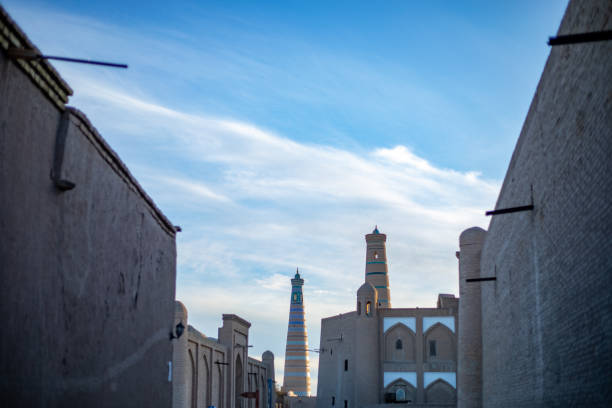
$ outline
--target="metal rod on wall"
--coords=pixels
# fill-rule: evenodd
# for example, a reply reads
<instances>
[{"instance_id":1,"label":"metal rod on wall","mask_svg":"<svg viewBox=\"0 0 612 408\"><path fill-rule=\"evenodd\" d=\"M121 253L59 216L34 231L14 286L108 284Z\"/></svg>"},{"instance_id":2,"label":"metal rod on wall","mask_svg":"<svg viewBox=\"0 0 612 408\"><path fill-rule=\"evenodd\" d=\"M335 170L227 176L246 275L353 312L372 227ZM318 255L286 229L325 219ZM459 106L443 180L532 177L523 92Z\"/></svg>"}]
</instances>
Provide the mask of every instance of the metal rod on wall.
<instances>
[{"instance_id":1,"label":"metal rod on wall","mask_svg":"<svg viewBox=\"0 0 612 408\"><path fill-rule=\"evenodd\" d=\"M533 210L535 205L531 204L529 205L528 205L503 209L488 211L484 214L488 216L490 215L494 215L510 213L516 212L523 211Z\"/></svg>"},{"instance_id":2,"label":"metal rod on wall","mask_svg":"<svg viewBox=\"0 0 612 408\"><path fill-rule=\"evenodd\" d=\"M604 31L600 31L584 33L564 35L553 37L549 37L548 44L549 46L553 46L570 44L603 41L612 40L612 30L606 30Z\"/></svg>"},{"instance_id":3,"label":"metal rod on wall","mask_svg":"<svg viewBox=\"0 0 612 408\"><path fill-rule=\"evenodd\" d=\"M128 64L99 61L94 60L73 58L57 56L43 55L38 53L33 50L14 47L10 47L7 51L8 56L15 59L33 60L46 59L80 63L121 68L128 69Z\"/></svg>"},{"instance_id":4,"label":"metal rod on wall","mask_svg":"<svg viewBox=\"0 0 612 408\"><path fill-rule=\"evenodd\" d=\"M466 279L466 282L473 282L488 281L492 281L496 280L496 277L483 277L481 278L470 278Z\"/></svg>"}]
</instances>

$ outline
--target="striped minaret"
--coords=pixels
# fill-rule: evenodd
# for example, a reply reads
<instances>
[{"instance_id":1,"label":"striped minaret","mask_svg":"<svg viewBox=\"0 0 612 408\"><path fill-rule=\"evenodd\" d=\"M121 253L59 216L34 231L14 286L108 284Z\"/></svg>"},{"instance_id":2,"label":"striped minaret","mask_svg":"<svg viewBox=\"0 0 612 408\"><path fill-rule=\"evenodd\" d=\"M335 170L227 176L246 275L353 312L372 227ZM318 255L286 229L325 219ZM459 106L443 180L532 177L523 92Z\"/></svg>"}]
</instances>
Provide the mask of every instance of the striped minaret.
<instances>
[{"instance_id":1,"label":"striped minaret","mask_svg":"<svg viewBox=\"0 0 612 408\"><path fill-rule=\"evenodd\" d=\"M285 361L283 391L287 392L291 391L299 396L310 396L310 376L308 354L308 342L302 288L304 284L304 280L300 278L299 270L297 270L295 276L291 281L292 286L287 341L285 357Z\"/></svg>"},{"instance_id":2,"label":"striped minaret","mask_svg":"<svg viewBox=\"0 0 612 408\"><path fill-rule=\"evenodd\" d=\"M389 284L387 259L386 254L386 235L380 233L376 225L372 233L365 236L367 245L366 256L365 280L374 286L378 295L378 306L390 308L391 304Z\"/></svg>"}]
</instances>

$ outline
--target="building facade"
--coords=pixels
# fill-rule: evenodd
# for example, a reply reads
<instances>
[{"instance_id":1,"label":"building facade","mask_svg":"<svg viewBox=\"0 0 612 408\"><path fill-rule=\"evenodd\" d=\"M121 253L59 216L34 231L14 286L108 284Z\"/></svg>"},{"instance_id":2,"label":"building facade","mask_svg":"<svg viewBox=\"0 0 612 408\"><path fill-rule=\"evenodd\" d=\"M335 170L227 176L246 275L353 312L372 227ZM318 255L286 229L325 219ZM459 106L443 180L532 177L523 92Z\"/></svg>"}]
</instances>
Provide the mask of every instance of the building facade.
<instances>
[{"instance_id":1,"label":"building facade","mask_svg":"<svg viewBox=\"0 0 612 408\"><path fill-rule=\"evenodd\" d=\"M47 60L20 58L25 53L41 53L0 5L0 314L3 318L0 340L0 404L5 407L133 406L169 407L172 400L172 384L168 381L169 363L172 359L172 345L168 337L173 322L176 267L175 228L154 203L120 159L82 112L66 106L72 90Z\"/></svg>"},{"instance_id":2,"label":"building facade","mask_svg":"<svg viewBox=\"0 0 612 408\"><path fill-rule=\"evenodd\" d=\"M177 300L175 307L175 331L173 341L172 381L173 389L173 408L206 408L212 406L218 408L271 408L275 406L275 395L274 354L269 351L264 352L260 360L248 356L250 323L236 315L230 314L223 314L223 326L218 329L218 338L208 337L188 324L188 312L183 304ZM258 392L259 402L253 398L246 398L241 394Z\"/></svg>"},{"instance_id":3,"label":"building facade","mask_svg":"<svg viewBox=\"0 0 612 408\"><path fill-rule=\"evenodd\" d=\"M291 293L290 308L286 346L284 372L283 391L295 396L304 397L309 397L311 392L310 385L310 369L308 355L308 341L303 293L303 289L304 281L301 277L298 270L291 281L292 287Z\"/></svg>"},{"instance_id":4,"label":"building facade","mask_svg":"<svg viewBox=\"0 0 612 408\"><path fill-rule=\"evenodd\" d=\"M468 229L460 235L459 272L460 281L458 407L541 407L564 406L612 407L612 299L610 292L612 285L612 40L565 43L552 47L509 165L496 205L497 210L533 206L519 211L493 215L487 231L477 227ZM608 0L574 0L569 2L557 35L582 34L612 30L612 3Z\"/></svg>"},{"instance_id":5,"label":"building facade","mask_svg":"<svg viewBox=\"0 0 612 408\"><path fill-rule=\"evenodd\" d=\"M414 406L456 406L456 394L457 344L456 340L458 301L453 295L439 294L437 308L390 308L390 292L386 251L386 236L376 228L371 234L366 235L365 283L357 290L356 307L352 312L322 319L321 328L317 408L337 407L342 408L384 405L390 403L410 403Z\"/></svg>"}]
</instances>

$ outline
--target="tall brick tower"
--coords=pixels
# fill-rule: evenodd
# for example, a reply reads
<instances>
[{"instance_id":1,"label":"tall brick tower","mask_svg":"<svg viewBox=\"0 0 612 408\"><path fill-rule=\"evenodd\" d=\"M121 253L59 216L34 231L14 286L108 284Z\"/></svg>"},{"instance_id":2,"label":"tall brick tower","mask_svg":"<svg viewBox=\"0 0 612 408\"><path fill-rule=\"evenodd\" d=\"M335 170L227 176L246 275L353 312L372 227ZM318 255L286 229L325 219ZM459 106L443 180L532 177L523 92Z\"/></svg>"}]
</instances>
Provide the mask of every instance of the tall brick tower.
<instances>
[{"instance_id":1,"label":"tall brick tower","mask_svg":"<svg viewBox=\"0 0 612 408\"><path fill-rule=\"evenodd\" d=\"M388 274L388 269L386 253L386 234L381 234L376 226L372 233L365 236L367 245L366 256L365 281L370 283L376 289L378 297L378 307L391 308L391 303Z\"/></svg>"},{"instance_id":2,"label":"tall brick tower","mask_svg":"<svg viewBox=\"0 0 612 408\"><path fill-rule=\"evenodd\" d=\"M305 313L302 288L304 284L304 280L300 278L299 270L297 270L294 278L291 280L292 286L289 318L285 359L283 391L287 392L291 391L299 396L310 396L310 376L308 354L308 344L307 331L305 321Z\"/></svg>"}]
</instances>

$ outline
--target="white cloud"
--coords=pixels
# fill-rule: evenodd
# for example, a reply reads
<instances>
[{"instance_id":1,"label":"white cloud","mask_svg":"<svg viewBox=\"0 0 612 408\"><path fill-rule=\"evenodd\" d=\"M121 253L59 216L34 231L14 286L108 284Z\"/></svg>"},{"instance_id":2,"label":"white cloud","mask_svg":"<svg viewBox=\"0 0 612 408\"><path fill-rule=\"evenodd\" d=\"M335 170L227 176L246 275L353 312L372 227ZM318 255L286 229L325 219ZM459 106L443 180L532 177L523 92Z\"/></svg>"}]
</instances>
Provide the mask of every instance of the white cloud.
<instances>
[{"instance_id":1,"label":"white cloud","mask_svg":"<svg viewBox=\"0 0 612 408\"><path fill-rule=\"evenodd\" d=\"M62 71L76 91L75 102L92 120L171 220L184 228L178 239L177 297L188 307L190 323L207 335L216 337L222 313L235 313L251 321L255 356L270 348L276 356L277 381L281 382L290 288L289 280L298 266L306 280L305 295L310 345L314 348L319 344L321 318L353 309L355 292L364 278L364 236L377 224L388 236L391 294L394 307L433 306L438 292L458 293L455 252L460 231L473 225L487 226L484 210L493 207L500 183L483 179L478 172L463 172L437 167L404 145L380 146L368 152L347 150L332 146L297 142L290 134L278 134L248 121L197 112L195 107L183 108L150 96L141 88L115 74L75 67L62 67ZM196 66L194 52L151 43L131 33L128 43L143 44L155 51L168 51L161 65L171 60L175 66ZM77 19L68 21L81 26L92 42L101 40L97 31L109 31L107 27L92 25ZM430 94L423 108L436 115L440 95ZM316 391L317 359L312 354L312 381ZM120 44L123 32L110 38L110 45ZM198 76L195 68L184 75ZM192 62L182 64L181 57Z\"/></svg>"},{"instance_id":2,"label":"white cloud","mask_svg":"<svg viewBox=\"0 0 612 408\"><path fill-rule=\"evenodd\" d=\"M172 177L166 176L157 176L157 181L163 184L174 186L174 191L183 191L187 194L205 200L210 199L226 203L232 201L224 195L218 194L213 191L203 183L185 178Z\"/></svg>"},{"instance_id":3,"label":"white cloud","mask_svg":"<svg viewBox=\"0 0 612 408\"><path fill-rule=\"evenodd\" d=\"M177 295L190 309L191 322L205 332L216 330L222 313L237 313L253 323L252 334L257 337L255 355L271 348L277 357L277 380L282 381L282 363L288 313L289 279L299 266L307 282L305 289L311 347L319 345L320 318L352 310L354 293L363 279L364 235L377 224L388 236L392 301L395 306L434 306L438 292L457 293L456 261L454 257L459 232L473 225L485 226L484 210L494 204L499 183L485 180L477 173L437 168L405 146L376 149L369 153L361 154L327 146L303 144L242 121L183 112L152 102L125 96L109 84L96 84L90 79L82 79L93 83L82 95L84 100L103 100L106 108L89 112L103 122L112 117L112 133L120 134L127 146L142 143L143 139L154 141L157 148L173 156L174 163L149 165L144 152L136 167L136 174L160 206L184 227L178 242L178 276ZM317 382L316 361L312 360L313 388Z\"/></svg>"}]
</instances>

